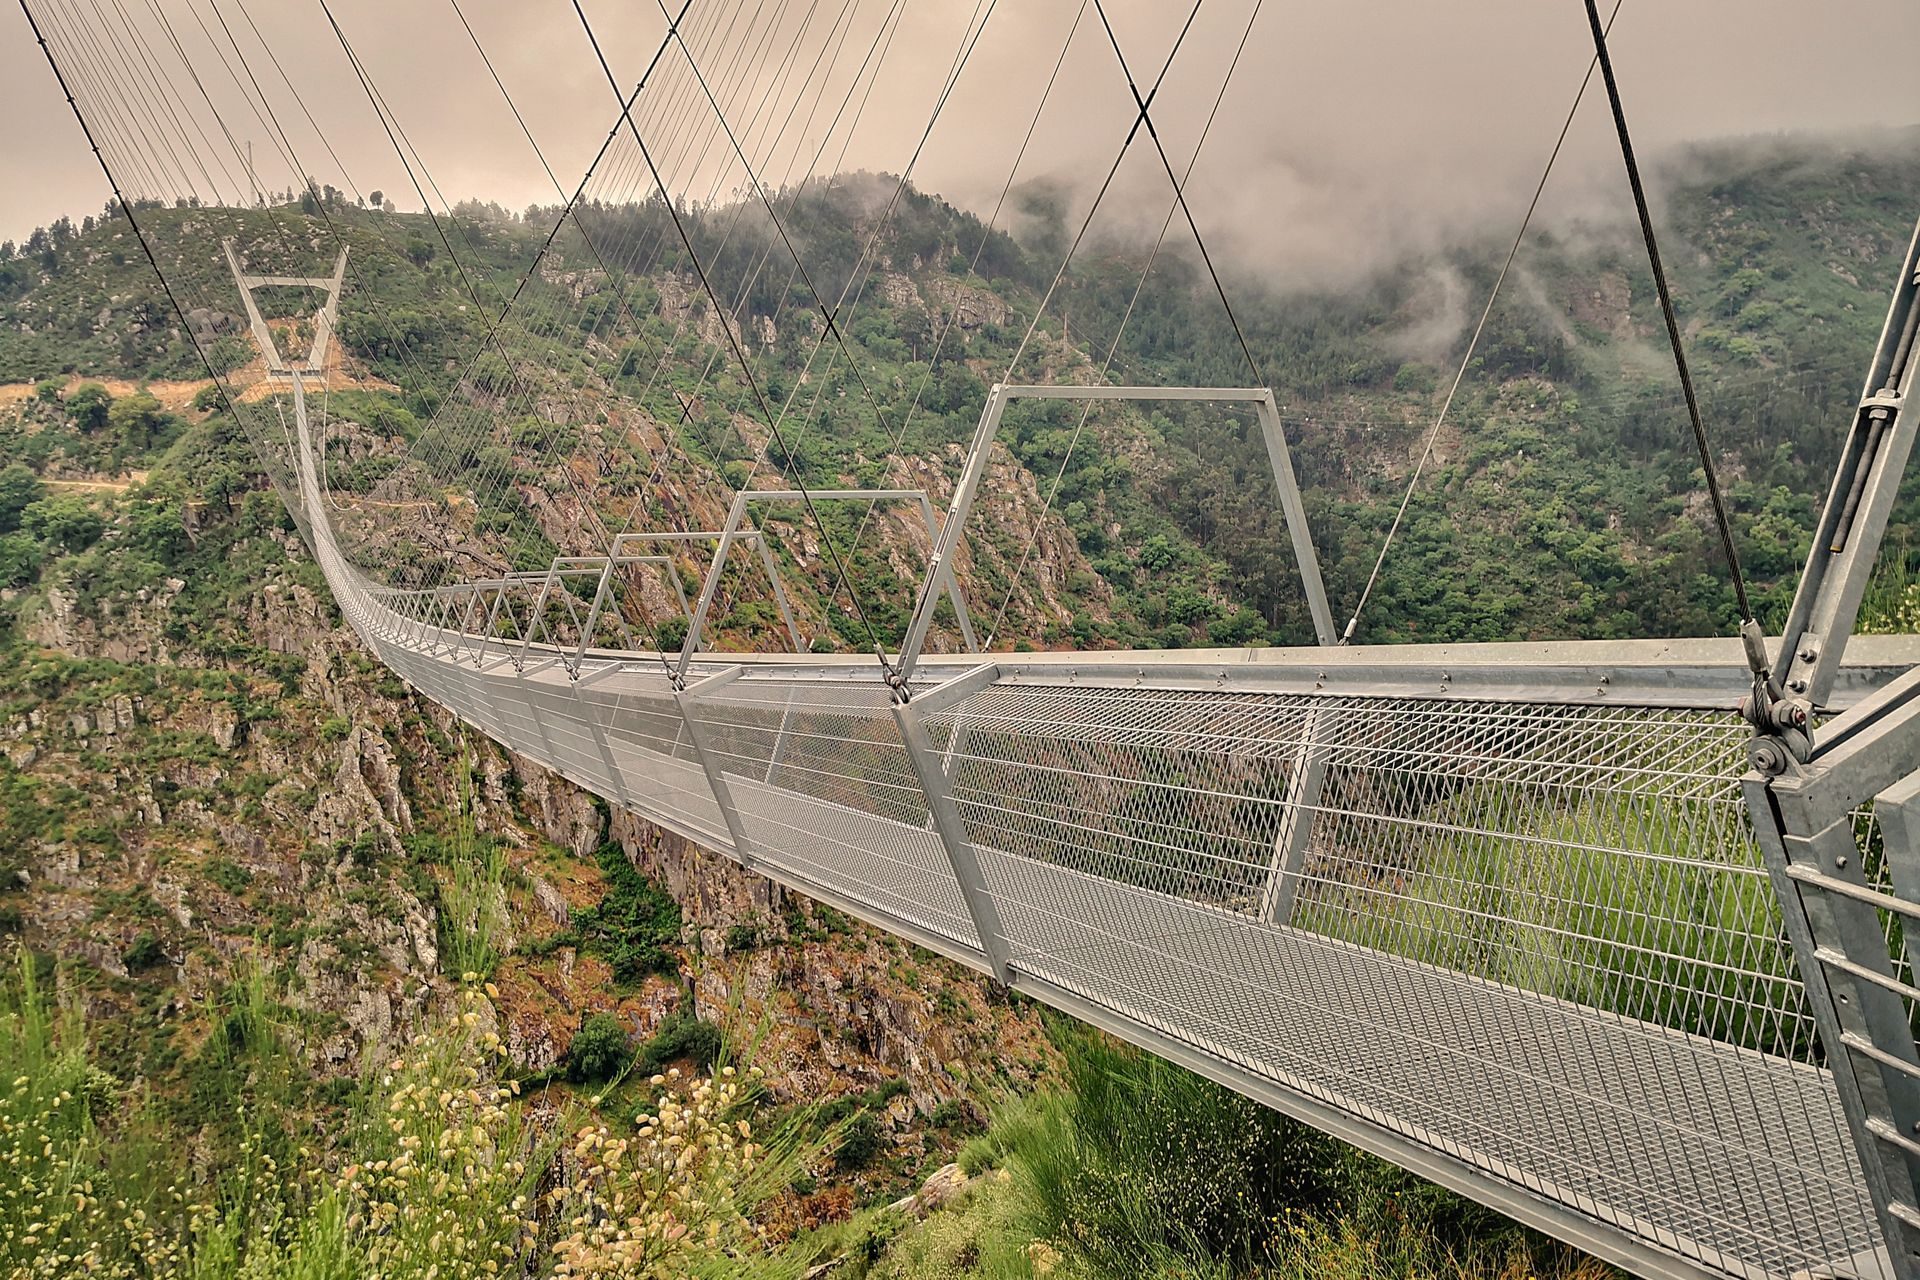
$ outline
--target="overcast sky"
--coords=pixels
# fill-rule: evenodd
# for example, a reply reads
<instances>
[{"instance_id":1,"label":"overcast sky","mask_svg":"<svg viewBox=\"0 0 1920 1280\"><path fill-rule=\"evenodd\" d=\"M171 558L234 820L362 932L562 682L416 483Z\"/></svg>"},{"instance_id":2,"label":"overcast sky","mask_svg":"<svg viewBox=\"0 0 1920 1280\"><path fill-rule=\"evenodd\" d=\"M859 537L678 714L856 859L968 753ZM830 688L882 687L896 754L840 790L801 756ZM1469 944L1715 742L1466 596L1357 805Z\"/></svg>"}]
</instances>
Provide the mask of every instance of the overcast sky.
<instances>
[{"instance_id":1,"label":"overcast sky","mask_svg":"<svg viewBox=\"0 0 1920 1280\"><path fill-rule=\"evenodd\" d=\"M1476 228L1514 225L1592 52L1579 0L1265 0L1193 176L1192 202L1203 229L1233 260L1313 283L1352 265ZM845 153L847 167L900 171L925 128L941 83L975 14L994 9L915 171L920 186L984 211L997 195L1077 12L1081 21L1019 177L1056 179L1084 199L1105 173L1134 116L1124 78L1092 7L1077 0L903 0L907 6ZM1920 85L1871 72L1863 51L1920 48L1920 4L1905 0L1624 0L1612 42L1632 125L1648 153L1691 139L1908 126L1920 121ZM517 209L555 195L446 0L331 0L335 15L448 198L480 197ZM615 100L567 0L463 0L462 7L563 183L571 189L614 121ZM96 212L109 194L18 8L0 5L0 238L17 237L62 213ZM361 190L382 189L403 207L420 207L315 0L250 0L249 8ZM761 82L781 94L777 53L797 35L822 45L842 7L852 4L840 74L851 76L862 44L880 33L893 0L692 0L691 31L717 92L725 86L728 50L763 47ZM1153 112L1176 166L1184 166L1254 8L1254 0L1205 0ZM1615 210L1625 194L1597 81L1555 180L1556 213ZM654 0L586 0L586 8L622 87L630 87L652 56L666 25ZM1174 0L1109 0L1117 37L1145 90L1189 10ZM1145 135L1132 148L1103 219L1158 228L1168 186ZM237 0L154 0L198 48L194 21L242 23ZM660 104L650 125L663 156L693 117ZM736 179L711 166L674 182L697 198ZM52 28L82 9L77 0L28 0ZM264 154L271 139L236 110L227 124ZM691 83L677 52L664 61L660 86ZM318 178L341 181L312 144L300 158ZM742 45L742 32L770 32L765 46Z\"/></svg>"}]
</instances>

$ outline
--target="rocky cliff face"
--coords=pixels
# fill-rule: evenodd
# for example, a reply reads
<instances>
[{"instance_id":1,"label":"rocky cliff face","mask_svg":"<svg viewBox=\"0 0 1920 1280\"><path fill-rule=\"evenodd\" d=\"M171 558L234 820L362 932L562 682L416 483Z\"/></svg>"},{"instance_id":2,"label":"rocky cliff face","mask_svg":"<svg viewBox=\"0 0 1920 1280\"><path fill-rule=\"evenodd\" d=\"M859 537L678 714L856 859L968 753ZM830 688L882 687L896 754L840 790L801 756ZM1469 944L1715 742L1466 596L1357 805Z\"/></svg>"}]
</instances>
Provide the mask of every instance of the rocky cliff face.
<instances>
[{"instance_id":1,"label":"rocky cliff face","mask_svg":"<svg viewBox=\"0 0 1920 1280\"><path fill-rule=\"evenodd\" d=\"M71 965L96 1005L129 1028L120 1069L167 1086L166 1064L199 1039L211 1001L248 974L265 973L300 1026L312 1070L342 1076L406 1038L459 980L447 947L452 856L461 829L501 850L504 916L495 935L503 1035L516 1066L531 1075L563 1069L572 1037L589 1015L613 1012L640 1045L678 1015L717 1024L764 1067L776 1100L814 1101L904 1081L884 1111L901 1173L923 1164L927 1117L947 1102L976 1114L998 1089L1028 1080L1049 1061L1037 1018L985 979L819 908L703 849L605 805L562 779L481 739L378 667L336 619L293 538L283 528L270 535L272 570L238 587L224 616L204 616L178 580L121 594L59 588L11 601L23 638L0 696L0 790L11 847L0 867L18 887L0 895L0 926ZM605 959L572 937L574 917L608 892L594 852L610 839L680 906L682 922L661 971L621 985Z\"/></svg>"}]
</instances>

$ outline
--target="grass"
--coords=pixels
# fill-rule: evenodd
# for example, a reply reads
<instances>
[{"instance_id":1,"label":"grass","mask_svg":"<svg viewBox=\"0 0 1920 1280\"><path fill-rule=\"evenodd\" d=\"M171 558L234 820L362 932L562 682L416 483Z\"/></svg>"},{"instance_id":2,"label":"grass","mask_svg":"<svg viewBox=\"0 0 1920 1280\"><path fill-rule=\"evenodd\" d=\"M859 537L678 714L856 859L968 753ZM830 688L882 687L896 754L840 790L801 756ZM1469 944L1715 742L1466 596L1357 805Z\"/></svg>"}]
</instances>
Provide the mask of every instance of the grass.
<instances>
[{"instance_id":1,"label":"grass","mask_svg":"<svg viewBox=\"0 0 1920 1280\"><path fill-rule=\"evenodd\" d=\"M1450 1275L1472 1280L1601 1280L1613 1272L1474 1205L1307 1129L1180 1068L1087 1032L1059 1028L1068 1065L1063 1088L1008 1101L987 1131L965 1144L958 1161L974 1180L956 1204L911 1227L877 1215L842 1229L846 1280L1030 1280L1406 1280Z\"/></svg>"},{"instance_id":2,"label":"grass","mask_svg":"<svg viewBox=\"0 0 1920 1280\"><path fill-rule=\"evenodd\" d=\"M1778 944L1777 908L1756 852L1743 863L1740 843L1716 844L1704 834L1731 829L1738 820L1722 801L1629 795L1569 797L1550 788L1522 797L1516 786L1468 786L1421 815L1431 826L1388 877L1303 896L1296 921L1312 931L1534 991L1789 1057L1811 1051L1799 1019L1780 1017L1794 984L1791 955ZM1532 815L1517 825L1509 816L1519 810Z\"/></svg>"}]
</instances>

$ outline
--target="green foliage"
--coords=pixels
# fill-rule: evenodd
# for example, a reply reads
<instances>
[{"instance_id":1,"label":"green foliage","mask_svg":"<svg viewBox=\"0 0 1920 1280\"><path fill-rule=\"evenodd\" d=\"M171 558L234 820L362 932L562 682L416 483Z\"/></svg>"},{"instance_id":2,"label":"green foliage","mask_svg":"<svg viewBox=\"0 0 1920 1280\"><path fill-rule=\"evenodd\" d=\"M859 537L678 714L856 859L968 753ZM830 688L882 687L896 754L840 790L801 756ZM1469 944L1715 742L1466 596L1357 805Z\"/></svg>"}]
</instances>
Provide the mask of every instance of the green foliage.
<instances>
[{"instance_id":1,"label":"green foliage","mask_svg":"<svg viewBox=\"0 0 1920 1280\"><path fill-rule=\"evenodd\" d=\"M107 412L107 425L124 450L134 454L144 453L152 446L165 418L164 412L157 399L144 390L114 401Z\"/></svg>"},{"instance_id":2,"label":"green foliage","mask_svg":"<svg viewBox=\"0 0 1920 1280\"><path fill-rule=\"evenodd\" d=\"M886 1132L879 1120L871 1112L861 1112L848 1121L842 1130L834 1154L835 1167L843 1172L857 1171L868 1167L886 1146Z\"/></svg>"},{"instance_id":3,"label":"green foliage","mask_svg":"<svg viewBox=\"0 0 1920 1280\"><path fill-rule=\"evenodd\" d=\"M1038 1276L1037 1253L1051 1254L1053 1271L1080 1279L1238 1280L1385 1280L1430 1275L1474 1277L1602 1275L1571 1251L1549 1244L1478 1206L1351 1149L1185 1070L1087 1031L1059 1025L1067 1065L1061 1088L1008 1101L987 1131L964 1145L958 1163L977 1181L951 1223L936 1218L891 1242L865 1275L920 1280L975 1274L958 1260L976 1259L982 1275Z\"/></svg>"},{"instance_id":4,"label":"green foliage","mask_svg":"<svg viewBox=\"0 0 1920 1280\"><path fill-rule=\"evenodd\" d=\"M455 976L482 979L490 976L502 958L503 941L510 925L504 885L507 868L506 853L500 841L492 837L477 837L468 832L459 839L437 888L439 941L443 971Z\"/></svg>"},{"instance_id":5,"label":"green foliage","mask_svg":"<svg viewBox=\"0 0 1920 1280\"><path fill-rule=\"evenodd\" d=\"M15 977L0 986L0 1165L0 1273L23 1280L83 1275L103 1280L333 1280L376 1275L395 1280L480 1280L504 1273L614 1275L650 1280L695 1276L796 1280L798 1272L754 1230L749 1215L816 1153L791 1122L748 1140L752 1098L743 1082L728 1075L658 1102L650 1128L617 1144L568 1140L607 1132L573 1109L537 1115L500 1076L498 1040L478 1030L485 1003L477 989L461 991L458 1015L430 1024L356 1088L337 1092L348 1104L321 1127L265 1086L272 1063L297 1055L278 1037L264 980L219 1009L204 1052L209 1083L238 1080L246 1086L220 1098L228 1119L242 1122L233 1139L203 1128L190 1143L164 1142L152 1104L94 1065L78 1000L56 1006L35 963L21 951Z\"/></svg>"},{"instance_id":6,"label":"green foliage","mask_svg":"<svg viewBox=\"0 0 1920 1280\"><path fill-rule=\"evenodd\" d=\"M1274 1217L1284 1207L1329 1203L1342 1189L1340 1150L1331 1140L1244 1097L1156 1058L1118 1046L1093 1032L1067 1038L1067 1090L1057 1109L1041 1112L1017 1147L1037 1216L1046 1234L1102 1275L1144 1274L1167 1250L1240 1267L1257 1261Z\"/></svg>"},{"instance_id":7,"label":"green foliage","mask_svg":"<svg viewBox=\"0 0 1920 1280\"><path fill-rule=\"evenodd\" d=\"M615 981L628 986L655 972L670 973L678 966L669 948L678 941L682 915L676 901L634 869L618 841L602 843L594 855L608 886L599 904L574 911L570 923L583 948L607 961Z\"/></svg>"},{"instance_id":8,"label":"green foliage","mask_svg":"<svg viewBox=\"0 0 1920 1280\"><path fill-rule=\"evenodd\" d=\"M208 879L229 894L237 896L243 893L251 883L253 876L249 870L226 858L215 858L208 863L205 870Z\"/></svg>"},{"instance_id":9,"label":"green foliage","mask_svg":"<svg viewBox=\"0 0 1920 1280\"><path fill-rule=\"evenodd\" d=\"M0 534L10 534L20 528L23 514L27 508L41 499L43 488L37 476L26 466L16 463L0 468Z\"/></svg>"},{"instance_id":10,"label":"green foliage","mask_svg":"<svg viewBox=\"0 0 1920 1280\"><path fill-rule=\"evenodd\" d=\"M620 1019L616 1014L603 1012L590 1015L575 1034L567 1051L567 1078L576 1083L593 1083L613 1080L623 1072L633 1058L633 1045Z\"/></svg>"},{"instance_id":11,"label":"green foliage","mask_svg":"<svg viewBox=\"0 0 1920 1280\"><path fill-rule=\"evenodd\" d=\"M140 972L165 962L165 954L158 938L151 931L141 931L122 956L122 962L130 972Z\"/></svg>"},{"instance_id":12,"label":"green foliage","mask_svg":"<svg viewBox=\"0 0 1920 1280\"><path fill-rule=\"evenodd\" d=\"M635 1056L635 1067L642 1075L651 1075L680 1060L688 1060L699 1070L711 1070L726 1051L726 1038L721 1028L715 1023L699 1018L692 1012L688 1001L665 1018L652 1036L641 1045Z\"/></svg>"},{"instance_id":13,"label":"green foliage","mask_svg":"<svg viewBox=\"0 0 1920 1280\"><path fill-rule=\"evenodd\" d=\"M86 499L77 495L61 494L36 500L22 509L19 519L23 530L36 538L70 552L83 551L99 539L106 527L105 521Z\"/></svg>"}]
</instances>

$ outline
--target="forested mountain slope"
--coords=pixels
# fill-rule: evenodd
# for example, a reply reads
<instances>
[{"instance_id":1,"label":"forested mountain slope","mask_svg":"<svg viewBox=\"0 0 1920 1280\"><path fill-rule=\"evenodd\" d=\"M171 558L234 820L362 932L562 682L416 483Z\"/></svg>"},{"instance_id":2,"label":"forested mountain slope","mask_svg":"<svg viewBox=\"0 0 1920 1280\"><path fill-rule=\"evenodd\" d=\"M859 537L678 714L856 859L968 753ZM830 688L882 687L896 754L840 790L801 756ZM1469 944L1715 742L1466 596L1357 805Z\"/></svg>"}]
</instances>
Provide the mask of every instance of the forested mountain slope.
<instances>
[{"instance_id":1,"label":"forested mountain slope","mask_svg":"<svg viewBox=\"0 0 1920 1280\"><path fill-rule=\"evenodd\" d=\"M883 1195L936 1158L1001 1091L1023 1087L1054 1058L1033 1014L977 978L850 924L631 821L469 734L373 664L344 628L244 433L222 406L121 218L54 226L0 257L0 929L74 966L121 1081L150 1080L177 1123L214 1140L248 1083L231 1070L232 1000L265 999L305 1068L304 1102L324 1111L369 1050L399 1043L469 970L497 982L512 1070L556 1084L577 1066L572 1037L599 1013L660 1060L708 1055L719 1037L768 1036L782 1102L831 1092L867 1119L874 1150L788 1197L796 1223ZM782 448L770 439L685 262L669 253L647 277L614 280L575 249L543 264L509 355L539 372L531 411L510 413L513 361L476 351L486 320L454 287L460 270L493 296L512 292L552 218L464 206L456 266L419 217L358 208L323 190L269 211L142 210L189 297L232 294L201 250L210 237L310 233L316 271L329 257L322 216L349 238L380 314L350 306L325 402L328 477L350 535L398 579L542 564L557 551L591 550L594 518L645 529L713 527L744 482L921 486L944 505L990 383L1099 380L1157 383L1244 385L1253 379L1203 271L1177 250L1162 255L1122 330L1145 252L1108 241L1086 250L1014 364L1068 228L1035 204L1019 243L932 197L911 192L862 268L880 176L798 193L789 227L824 293L858 298L839 318L857 361L808 365L820 332L790 285L716 262L717 291L749 299L737 330L769 397L808 406ZM1546 227L1529 242L1461 390L1359 632L1368 641L1727 634L1732 610L1643 261L1621 229ZM1920 132L1855 146L1831 141L1709 148L1671 162L1662 181L1670 259L1747 565L1778 624L1920 200ZM1002 647L1249 645L1312 640L1259 439L1248 418L1194 406L1104 407L1087 418L1057 402L1010 411L962 567L971 599ZM1502 230L1438 258L1392 264L1337 295L1230 270L1227 280L1256 362L1281 402L1335 614L1354 607L1503 250ZM825 523L882 633L899 634L927 546L911 519L828 506ZM812 526L790 511L767 520L815 648L865 646ZM729 578L716 631L724 647L776 645L765 597ZM192 317L243 397L265 393L235 317L214 307ZM1905 503L1890 538L1888 583L1902 584L1919 507ZM675 624L644 597L628 602L634 624L675 645ZM650 208L584 212L598 229L662 216ZM698 245L725 224L725 208L692 211Z\"/></svg>"}]
</instances>

